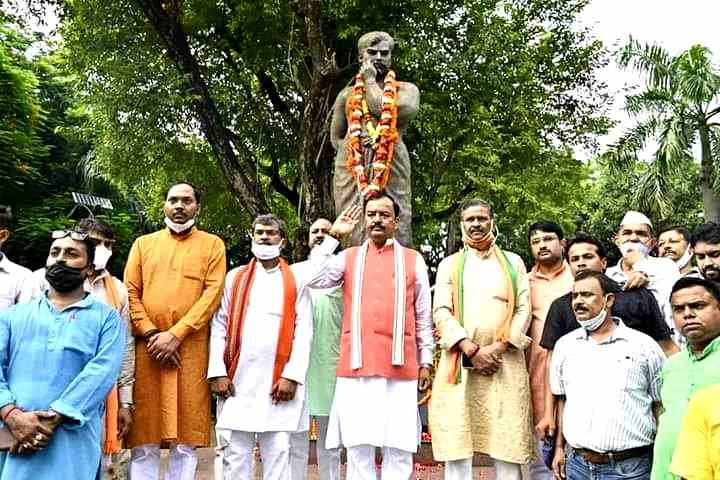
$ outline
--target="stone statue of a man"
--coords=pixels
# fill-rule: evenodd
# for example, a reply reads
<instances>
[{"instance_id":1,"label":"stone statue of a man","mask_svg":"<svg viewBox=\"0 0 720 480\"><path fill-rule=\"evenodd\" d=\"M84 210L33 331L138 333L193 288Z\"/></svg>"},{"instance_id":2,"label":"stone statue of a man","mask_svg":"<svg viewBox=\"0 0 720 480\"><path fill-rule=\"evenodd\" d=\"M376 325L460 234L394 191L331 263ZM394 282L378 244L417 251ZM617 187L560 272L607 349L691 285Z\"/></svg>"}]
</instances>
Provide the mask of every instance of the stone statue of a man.
<instances>
[{"instance_id":1,"label":"stone statue of a man","mask_svg":"<svg viewBox=\"0 0 720 480\"><path fill-rule=\"evenodd\" d=\"M411 168L409 154L402 137L410 121L416 116L419 106L419 90L413 83L395 81L391 70L394 39L386 32L372 32L364 35L358 41L360 71L353 85L344 89L338 96L335 102L331 126L331 141L336 151L334 178L334 199L337 213L353 204L362 203L367 191L374 188L378 190L385 189L400 205L399 223L396 232L396 239L406 246L412 243L411 226ZM383 172L383 160L387 158L389 166L384 174L389 176L384 185L381 179L373 185L372 178L368 178L369 189L362 193L359 188L358 177L363 168L352 170L348 158L348 142L353 142L353 131L357 139L357 164L361 163L371 173L374 164L376 171ZM351 238L353 246L359 244L363 238L363 229L359 224ZM392 131L392 136L386 137L384 146L382 135ZM393 144L388 155L387 143ZM394 103L387 100L395 94ZM392 105L397 108L392 111L388 105ZM356 115L354 124L352 115ZM364 99L359 100L364 92Z\"/></svg>"}]
</instances>

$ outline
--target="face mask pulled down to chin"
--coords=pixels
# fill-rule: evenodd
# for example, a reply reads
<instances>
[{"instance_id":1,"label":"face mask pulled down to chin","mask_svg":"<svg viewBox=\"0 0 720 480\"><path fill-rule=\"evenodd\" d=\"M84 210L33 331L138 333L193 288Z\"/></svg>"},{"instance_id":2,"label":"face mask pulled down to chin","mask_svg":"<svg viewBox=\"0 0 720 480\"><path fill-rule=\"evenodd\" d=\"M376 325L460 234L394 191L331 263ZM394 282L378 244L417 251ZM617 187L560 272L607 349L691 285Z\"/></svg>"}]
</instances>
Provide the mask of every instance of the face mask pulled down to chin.
<instances>
[{"instance_id":1,"label":"face mask pulled down to chin","mask_svg":"<svg viewBox=\"0 0 720 480\"><path fill-rule=\"evenodd\" d=\"M687 266L690 262L692 258L693 254L693 253L690 247L688 247L680 258L677 260L675 262L679 270Z\"/></svg>"},{"instance_id":2,"label":"face mask pulled down to chin","mask_svg":"<svg viewBox=\"0 0 720 480\"><path fill-rule=\"evenodd\" d=\"M251 250L254 256L259 260L271 260L276 258L280 256L281 246L280 244L269 245L263 244L259 244L253 241L252 243Z\"/></svg>"},{"instance_id":3,"label":"face mask pulled down to chin","mask_svg":"<svg viewBox=\"0 0 720 480\"><path fill-rule=\"evenodd\" d=\"M177 223L166 217L165 217L164 221L166 226L175 233L178 234L182 233L188 230L193 227L195 223L195 219L193 218L184 223Z\"/></svg>"},{"instance_id":4,"label":"face mask pulled down to chin","mask_svg":"<svg viewBox=\"0 0 720 480\"><path fill-rule=\"evenodd\" d=\"M604 323L607 316L607 312L606 308L607 304L607 296L601 310L595 317L585 320L577 320L581 327L585 329L588 332L592 332L596 330Z\"/></svg>"}]
</instances>

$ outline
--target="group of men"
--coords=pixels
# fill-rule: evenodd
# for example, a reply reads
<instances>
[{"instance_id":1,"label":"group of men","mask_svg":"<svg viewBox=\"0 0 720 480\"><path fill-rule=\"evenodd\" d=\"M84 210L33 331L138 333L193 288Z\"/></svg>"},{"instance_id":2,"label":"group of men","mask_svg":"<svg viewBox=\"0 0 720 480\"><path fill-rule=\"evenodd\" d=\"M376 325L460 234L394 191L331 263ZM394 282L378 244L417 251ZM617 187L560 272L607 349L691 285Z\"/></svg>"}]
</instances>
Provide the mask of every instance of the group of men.
<instances>
[{"instance_id":1,"label":"group of men","mask_svg":"<svg viewBox=\"0 0 720 480\"><path fill-rule=\"evenodd\" d=\"M307 477L310 419L318 424L317 453L320 479L340 479L341 447L346 451L348 480L376 480L376 447L382 451L382 480L410 480L421 429L417 395L433 387L428 410L434 458L444 463L445 480L471 479L476 452L492 457L498 479L520 479L527 464L531 479L720 479L720 285L720 225L707 223L691 234L683 227L671 227L655 234L651 221L639 212L628 212L619 225L615 243L623 256L616 266L607 268L607 250L596 238L580 233L567 240L558 224L539 220L528 229L528 244L535 263L529 273L519 255L500 248L493 206L480 199L467 200L459 209L463 248L439 263L433 294L423 256L394 239L400 207L385 193L343 211L334 222L319 218L310 226L308 260L290 265L281 254L287 240L284 222L273 214L258 215L251 225L252 260L227 272L223 240L196 227L201 193L187 181L170 186L164 206L166 228L135 240L121 282L106 270L114 242L112 229L97 219L86 219L75 229L54 232L45 268L33 273L0 256L0 480L35 478L120 478L126 470L132 480L160 478L160 449L170 449L165 479L195 479L198 449L212 443L211 401L216 401L215 441L220 458L217 476L226 479L252 479L257 445L265 480L299 480ZM337 250L362 220L366 239L361 245ZM10 210L0 206L0 247L9 234Z\"/></svg>"}]
</instances>

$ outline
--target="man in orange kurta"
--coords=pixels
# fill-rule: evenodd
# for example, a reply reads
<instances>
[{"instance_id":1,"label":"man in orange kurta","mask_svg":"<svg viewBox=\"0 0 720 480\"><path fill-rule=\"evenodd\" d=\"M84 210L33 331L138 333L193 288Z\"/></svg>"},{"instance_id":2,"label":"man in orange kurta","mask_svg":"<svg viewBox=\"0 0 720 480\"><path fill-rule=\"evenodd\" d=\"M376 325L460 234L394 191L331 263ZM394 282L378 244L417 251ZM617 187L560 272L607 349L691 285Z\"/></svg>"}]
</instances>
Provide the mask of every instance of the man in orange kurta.
<instances>
[{"instance_id":1,"label":"man in orange kurta","mask_svg":"<svg viewBox=\"0 0 720 480\"><path fill-rule=\"evenodd\" d=\"M570 267L564 259L565 240L562 227L553 221L541 220L530 226L528 232L528 240L535 264L529 275L532 318L529 333L532 341L528 350L527 359L533 409L534 425L538 424L544 415L546 391L549 387L547 368L549 364L547 350L540 346L540 342L549 308L554 300L572 290L573 276ZM530 480L553 480L554 474L540 457L529 465ZM539 438L539 449L543 439Z\"/></svg>"},{"instance_id":2,"label":"man in orange kurta","mask_svg":"<svg viewBox=\"0 0 720 480\"><path fill-rule=\"evenodd\" d=\"M130 476L133 480L159 478L160 447L171 448L167 478L174 480L194 480L197 463L195 448L209 445L211 432L209 387L206 382L208 361L209 323L219 304L226 271L225 248L221 238L194 228L194 222L199 206L199 193L190 183L178 183L169 189L164 206L166 229L138 238L132 247L125 270L133 329L136 341L135 423L126 440L131 451Z\"/></svg>"}]
</instances>

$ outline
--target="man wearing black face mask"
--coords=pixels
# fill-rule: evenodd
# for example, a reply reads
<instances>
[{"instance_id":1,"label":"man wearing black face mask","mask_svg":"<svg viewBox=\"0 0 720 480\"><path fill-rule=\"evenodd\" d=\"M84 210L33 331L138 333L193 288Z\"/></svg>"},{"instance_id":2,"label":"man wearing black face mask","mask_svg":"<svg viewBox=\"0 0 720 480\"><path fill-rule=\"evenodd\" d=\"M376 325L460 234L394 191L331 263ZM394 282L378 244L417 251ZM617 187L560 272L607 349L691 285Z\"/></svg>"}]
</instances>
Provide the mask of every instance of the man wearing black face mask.
<instances>
[{"instance_id":1,"label":"man wearing black face mask","mask_svg":"<svg viewBox=\"0 0 720 480\"><path fill-rule=\"evenodd\" d=\"M124 478L129 455L123 456L121 452L121 440L128 432L132 423L133 388L135 365L135 343L130 326L127 290L122 281L112 275L106 268L112 253L112 248L115 242L113 230L100 219L89 217L78 222L78 228L88 232L88 238L94 246L93 255L93 267L84 281L84 289L118 311L126 327L125 357L117 386L107 398L105 413L103 424L103 478L115 479ZM27 282L22 292L23 301L45 294L49 287L46 277L46 268L33 272L31 282Z\"/></svg>"},{"instance_id":2,"label":"man wearing black face mask","mask_svg":"<svg viewBox=\"0 0 720 480\"><path fill-rule=\"evenodd\" d=\"M117 311L84 291L83 284L93 266L94 246L84 231L58 231L53 233L53 241L46 264L47 292L30 302L18 305L0 314L0 419L15 441L9 453L0 453L0 480L47 479L95 479L100 466L101 454L100 445L101 417L105 399L118 377L124 352L125 329Z\"/></svg>"}]
</instances>

